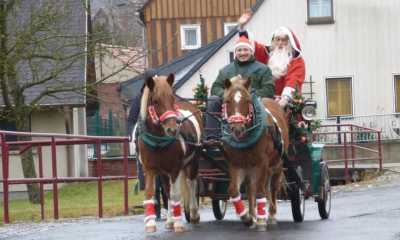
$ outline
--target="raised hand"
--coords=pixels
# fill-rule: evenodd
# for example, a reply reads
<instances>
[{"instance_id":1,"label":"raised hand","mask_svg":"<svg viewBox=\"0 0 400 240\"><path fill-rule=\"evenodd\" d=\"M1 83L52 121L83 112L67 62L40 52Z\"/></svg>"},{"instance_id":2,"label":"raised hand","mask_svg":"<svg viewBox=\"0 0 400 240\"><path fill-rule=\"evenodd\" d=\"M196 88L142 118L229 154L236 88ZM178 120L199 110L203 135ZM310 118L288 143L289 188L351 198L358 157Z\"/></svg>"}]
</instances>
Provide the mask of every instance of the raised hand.
<instances>
[{"instance_id":1,"label":"raised hand","mask_svg":"<svg viewBox=\"0 0 400 240\"><path fill-rule=\"evenodd\" d=\"M238 18L238 23L241 30L245 24L250 20L253 14L252 10L250 9L246 9L239 19Z\"/></svg>"}]
</instances>

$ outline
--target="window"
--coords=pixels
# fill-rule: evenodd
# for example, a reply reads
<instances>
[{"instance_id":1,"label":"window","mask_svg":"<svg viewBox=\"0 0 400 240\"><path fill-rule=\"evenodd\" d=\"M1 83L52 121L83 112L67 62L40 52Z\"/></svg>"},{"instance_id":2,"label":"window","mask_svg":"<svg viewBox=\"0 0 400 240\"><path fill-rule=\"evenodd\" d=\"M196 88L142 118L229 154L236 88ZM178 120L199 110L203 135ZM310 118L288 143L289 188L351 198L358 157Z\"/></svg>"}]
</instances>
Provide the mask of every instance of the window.
<instances>
[{"instance_id":1,"label":"window","mask_svg":"<svg viewBox=\"0 0 400 240\"><path fill-rule=\"evenodd\" d=\"M334 22L333 17L333 0L307 0L307 10L308 16L307 23L310 24L330 24Z\"/></svg>"},{"instance_id":2,"label":"window","mask_svg":"<svg viewBox=\"0 0 400 240\"><path fill-rule=\"evenodd\" d=\"M196 49L201 47L201 36L200 25L182 25L181 28L181 48L184 50Z\"/></svg>"},{"instance_id":3,"label":"window","mask_svg":"<svg viewBox=\"0 0 400 240\"><path fill-rule=\"evenodd\" d=\"M352 99L352 78L349 77L345 78L330 78L326 79L327 104L327 117L342 116L346 116L353 115L353 111L352 106L353 106Z\"/></svg>"},{"instance_id":4,"label":"window","mask_svg":"<svg viewBox=\"0 0 400 240\"><path fill-rule=\"evenodd\" d=\"M229 63L232 63L234 60L234 52L229 52Z\"/></svg>"},{"instance_id":5,"label":"window","mask_svg":"<svg viewBox=\"0 0 400 240\"><path fill-rule=\"evenodd\" d=\"M16 126L15 122L11 121L3 120L5 119L0 119L0 130L12 131L16 131ZM17 140L17 136L13 135L6 135L6 141L15 141Z\"/></svg>"},{"instance_id":6,"label":"window","mask_svg":"<svg viewBox=\"0 0 400 240\"><path fill-rule=\"evenodd\" d=\"M234 22L230 22L228 23L224 23L224 35L225 35L229 34L232 30L236 29L238 24Z\"/></svg>"},{"instance_id":7,"label":"window","mask_svg":"<svg viewBox=\"0 0 400 240\"><path fill-rule=\"evenodd\" d=\"M400 75L395 75L394 78L395 95L395 111L396 113L400 113Z\"/></svg>"}]
</instances>

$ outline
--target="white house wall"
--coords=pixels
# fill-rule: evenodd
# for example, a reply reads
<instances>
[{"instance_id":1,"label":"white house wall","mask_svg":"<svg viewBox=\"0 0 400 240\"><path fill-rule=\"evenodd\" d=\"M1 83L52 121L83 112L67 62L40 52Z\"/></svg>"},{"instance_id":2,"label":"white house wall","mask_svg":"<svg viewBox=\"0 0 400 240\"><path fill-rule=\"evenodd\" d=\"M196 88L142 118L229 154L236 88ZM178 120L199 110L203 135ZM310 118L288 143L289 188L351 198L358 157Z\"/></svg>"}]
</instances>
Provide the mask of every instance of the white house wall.
<instances>
[{"instance_id":1,"label":"white house wall","mask_svg":"<svg viewBox=\"0 0 400 240\"><path fill-rule=\"evenodd\" d=\"M57 173L58 177L78 176L87 176L87 151L85 145L79 146L72 146L69 152L66 146L57 145ZM57 110L51 110L33 114L31 124L32 132L44 133L66 134L65 121L65 112ZM73 129L72 130L74 134L84 135L86 131L85 116L85 108L73 108ZM10 155L9 170L9 178L23 178L22 168L20 158L17 151L11 151ZM43 165L43 169L44 177L52 177L52 163L50 147L42 147ZM9 191L25 191L26 189L25 185L12 185ZM37 149L33 147L36 171L38 174L38 164ZM44 189L51 189L51 184L46 184ZM3 192L3 186L0 184L0 192ZM0 170L3 166L0 160ZM2 171L0 171L0 178L2 178ZM46 140L50 138L42 138ZM38 141L40 138L36 138Z\"/></svg>"},{"instance_id":2,"label":"white house wall","mask_svg":"<svg viewBox=\"0 0 400 240\"><path fill-rule=\"evenodd\" d=\"M181 88L177 91L178 95L185 97L193 97L193 88L199 83L200 79L200 73L204 77L206 86L207 85L210 89L212 84L215 80L217 76L220 69L229 63L229 52L232 51L234 41L231 40L226 44L214 55L194 74L191 77Z\"/></svg>"},{"instance_id":3,"label":"white house wall","mask_svg":"<svg viewBox=\"0 0 400 240\"><path fill-rule=\"evenodd\" d=\"M400 0L334 0L334 24L312 25L307 25L307 1L281 0L265 0L246 27L249 31L252 38L268 44L273 30L282 25L290 27L296 34L300 40L307 69L306 76L316 82L313 86L314 98L319 102L318 115L322 118L326 118L326 100L325 77L353 76L353 116L394 112L394 106L393 73L400 73L400 24L399 20ZM220 68L228 63L228 53L235 39L234 38L207 62L178 92L183 96L193 96L193 88L199 80L199 73L202 73L209 87L214 80ZM309 84L305 84L302 92L309 92Z\"/></svg>"},{"instance_id":4,"label":"white house wall","mask_svg":"<svg viewBox=\"0 0 400 240\"><path fill-rule=\"evenodd\" d=\"M64 112L60 111L45 111L33 114L32 118L31 125L32 132L60 133L65 134L65 127ZM9 178L23 178L23 174L22 169L20 158L16 151L12 151L10 155L9 168ZM65 146L57 146L57 172L58 176L67 176L68 172L67 161L67 151ZM42 147L43 165L43 172L45 177L52 177L52 164L50 147ZM10 191L25 191L27 186L23 185L13 185L10 187ZM33 148L34 157L35 161L36 172L38 173L38 161L36 148ZM48 183L45 186L46 189L50 189L51 187ZM0 187L0 192L4 191L2 184ZM41 138L36 138L37 141ZM0 175L2 178L2 171Z\"/></svg>"}]
</instances>

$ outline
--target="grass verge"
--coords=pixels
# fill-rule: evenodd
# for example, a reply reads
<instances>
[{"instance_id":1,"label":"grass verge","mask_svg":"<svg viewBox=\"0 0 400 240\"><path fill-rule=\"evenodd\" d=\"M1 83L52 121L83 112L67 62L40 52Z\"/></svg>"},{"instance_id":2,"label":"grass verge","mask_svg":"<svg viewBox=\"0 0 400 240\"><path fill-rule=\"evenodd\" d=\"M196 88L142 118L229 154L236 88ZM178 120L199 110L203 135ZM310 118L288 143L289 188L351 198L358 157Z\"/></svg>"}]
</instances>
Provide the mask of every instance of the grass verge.
<instances>
[{"instance_id":1,"label":"grass verge","mask_svg":"<svg viewBox=\"0 0 400 240\"><path fill-rule=\"evenodd\" d=\"M98 187L97 182L93 182L89 183L74 183L63 185L59 190L59 218L77 218L85 216L98 216L98 196L97 191ZM123 186L123 181L108 181L103 183L103 217L109 217L123 215L124 213ZM40 204L32 204L27 200L13 200L9 202L10 223L18 221L41 221L40 208ZM143 210L134 206L141 206L143 199L143 192L139 192L138 194L134 194L133 188L136 183L136 180L129 180L129 193L128 197L129 207L129 214L135 214L142 213ZM46 220L54 218L53 213L53 196L52 192L46 192L45 195L44 214ZM3 202L0 202L0 224L3 224Z\"/></svg>"}]
</instances>

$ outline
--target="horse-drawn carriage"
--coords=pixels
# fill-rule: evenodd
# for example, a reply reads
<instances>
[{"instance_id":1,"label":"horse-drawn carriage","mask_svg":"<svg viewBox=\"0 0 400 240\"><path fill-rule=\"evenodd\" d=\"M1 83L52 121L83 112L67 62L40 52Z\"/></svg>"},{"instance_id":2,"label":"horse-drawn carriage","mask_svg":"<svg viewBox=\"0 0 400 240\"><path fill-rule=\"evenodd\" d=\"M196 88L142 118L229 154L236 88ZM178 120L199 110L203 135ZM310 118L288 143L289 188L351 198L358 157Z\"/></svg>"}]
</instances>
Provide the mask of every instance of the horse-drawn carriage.
<instances>
[{"instance_id":1,"label":"horse-drawn carriage","mask_svg":"<svg viewBox=\"0 0 400 240\"><path fill-rule=\"evenodd\" d=\"M279 198L283 200L290 200L292 211L293 220L296 222L303 222L305 211L305 200L312 197L317 204L320 217L323 219L329 218L331 206L331 193L330 182L327 164L322 158L322 152L324 145L313 142L312 132L316 126L313 118L315 114L316 103L311 100L292 102L288 108L291 124L291 141L289 151L288 162L285 167L281 193ZM210 141L205 140L201 150L202 159L199 161L198 194L199 197L210 197L214 216L218 221L224 218L228 205L229 195L227 191L229 179L227 159L224 155L224 151L220 139L214 139ZM204 115L211 114L220 119L220 113L209 113L203 108ZM186 209L185 214L187 221L190 221L188 212ZM241 189L242 194L246 193L245 185Z\"/></svg>"},{"instance_id":2,"label":"horse-drawn carriage","mask_svg":"<svg viewBox=\"0 0 400 240\"><path fill-rule=\"evenodd\" d=\"M262 231L266 229L267 222L272 225L276 224L275 216L277 207L276 202L278 198L291 200L293 219L298 222L304 221L305 199L313 197L318 204L319 213L323 219L329 217L330 207L330 185L327 165L321 158L322 145L312 143L312 116L315 111L315 103L301 100L293 103L286 113L273 99L259 99L256 95L251 93L251 79L242 79L239 75L234 79L226 79L225 84L224 102L221 113L214 114L223 124L217 129L222 129L221 136L210 140L203 137L204 128L203 117L214 113L202 111L185 100L179 100L173 95L172 88L174 76L170 75L166 77L149 77L146 81L141 103L141 120L138 124L137 147L139 151L139 159L143 164L145 175L145 220L146 232L153 232L157 229L155 223L154 180L155 174L165 174L169 176L171 186L168 218L165 226L180 233L184 228L181 220L181 208L183 204L186 220L191 223L198 223L200 219L198 212L199 196L211 197L213 210L216 219L224 219L228 198L232 203L237 214L245 225L251 225L255 222L256 228ZM242 199L245 192L250 206L247 212ZM266 211L267 201L269 205L268 215Z\"/></svg>"}]
</instances>

